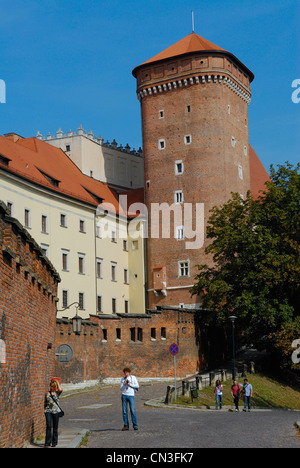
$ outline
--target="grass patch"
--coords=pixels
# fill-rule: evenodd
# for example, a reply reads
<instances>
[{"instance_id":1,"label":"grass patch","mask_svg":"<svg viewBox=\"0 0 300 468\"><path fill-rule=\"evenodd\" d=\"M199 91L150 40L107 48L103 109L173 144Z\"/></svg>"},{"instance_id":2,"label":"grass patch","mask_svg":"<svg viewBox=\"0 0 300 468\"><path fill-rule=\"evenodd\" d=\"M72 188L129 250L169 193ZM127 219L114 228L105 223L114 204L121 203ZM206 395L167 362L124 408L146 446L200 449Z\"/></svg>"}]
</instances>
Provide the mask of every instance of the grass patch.
<instances>
[{"instance_id":1,"label":"grass patch","mask_svg":"<svg viewBox=\"0 0 300 468\"><path fill-rule=\"evenodd\" d=\"M253 374L247 377L253 388L252 408L275 408L300 410L300 392L289 386L280 382L273 378L264 376L259 374ZM186 405L215 407L214 387L208 387L198 391L198 399L194 399L193 404L190 397L178 396L176 403ZM223 383L223 405L233 405L233 400L231 396L231 390L232 381L230 380ZM243 381L243 377L237 381L242 387ZM240 400L240 405L242 405L242 400Z\"/></svg>"}]
</instances>

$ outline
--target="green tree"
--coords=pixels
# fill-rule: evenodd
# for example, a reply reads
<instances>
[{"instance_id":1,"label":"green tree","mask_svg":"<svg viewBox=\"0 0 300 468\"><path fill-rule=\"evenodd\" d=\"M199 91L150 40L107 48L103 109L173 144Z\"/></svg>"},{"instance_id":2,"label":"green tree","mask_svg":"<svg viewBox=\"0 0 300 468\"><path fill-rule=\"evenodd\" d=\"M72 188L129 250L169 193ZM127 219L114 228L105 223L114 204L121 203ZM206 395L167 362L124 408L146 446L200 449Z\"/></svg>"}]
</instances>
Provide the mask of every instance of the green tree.
<instances>
[{"instance_id":1,"label":"green tree","mask_svg":"<svg viewBox=\"0 0 300 468\"><path fill-rule=\"evenodd\" d=\"M205 251L212 260L211 265L200 265L195 284L191 290L192 294L203 294L203 307L206 311L206 318L208 323L226 322L232 313L239 318L239 323L244 331L244 337L247 343L265 347L274 342L274 334L280 330L284 324L294 321L299 314L300 292L300 163L294 167L287 162L276 170L271 165L270 172L270 180L258 199L254 200L249 191L245 200L242 200L239 194L232 194L232 199L221 207L214 207L208 223L207 236L212 241Z\"/></svg>"}]
</instances>

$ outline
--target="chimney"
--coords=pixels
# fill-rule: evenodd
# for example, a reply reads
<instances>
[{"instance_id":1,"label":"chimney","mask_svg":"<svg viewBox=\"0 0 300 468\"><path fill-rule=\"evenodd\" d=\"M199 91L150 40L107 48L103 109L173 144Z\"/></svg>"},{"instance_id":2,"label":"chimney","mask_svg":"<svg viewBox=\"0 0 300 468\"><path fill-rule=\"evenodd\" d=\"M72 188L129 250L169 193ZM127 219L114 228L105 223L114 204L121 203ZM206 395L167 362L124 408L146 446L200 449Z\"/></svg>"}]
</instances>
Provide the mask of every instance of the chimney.
<instances>
[{"instance_id":1,"label":"chimney","mask_svg":"<svg viewBox=\"0 0 300 468\"><path fill-rule=\"evenodd\" d=\"M15 133L7 133L3 135L5 136L4 137L14 142L15 144L18 140L23 139L25 138Z\"/></svg>"}]
</instances>

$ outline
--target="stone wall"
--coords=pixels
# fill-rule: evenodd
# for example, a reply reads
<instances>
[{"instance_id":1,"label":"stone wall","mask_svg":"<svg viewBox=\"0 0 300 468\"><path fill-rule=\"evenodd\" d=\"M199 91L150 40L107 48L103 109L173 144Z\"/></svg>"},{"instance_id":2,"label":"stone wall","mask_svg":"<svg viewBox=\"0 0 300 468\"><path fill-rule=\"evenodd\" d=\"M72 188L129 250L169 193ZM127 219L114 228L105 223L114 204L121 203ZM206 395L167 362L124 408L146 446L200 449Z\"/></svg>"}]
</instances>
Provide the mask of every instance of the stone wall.
<instances>
[{"instance_id":1,"label":"stone wall","mask_svg":"<svg viewBox=\"0 0 300 468\"><path fill-rule=\"evenodd\" d=\"M139 379L146 378L170 378L174 376L174 359L168 350L171 344L176 343L179 347L179 352L176 357L177 377L184 378L206 368L214 361L222 361L227 348L224 344L224 330L219 329L210 330L200 325L200 312L188 310L166 309L159 310L148 310L146 314L137 315L125 314L90 316L90 320L83 320L81 334L77 336L72 329L72 322L67 319L57 319L56 352L65 351L60 346L66 345L71 348L72 359L67 362L61 362L58 355L56 362L55 373L66 384L120 378L123 368L128 366Z\"/></svg>"},{"instance_id":2,"label":"stone wall","mask_svg":"<svg viewBox=\"0 0 300 468\"><path fill-rule=\"evenodd\" d=\"M18 221L10 217L5 205L0 201L0 448L22 447L42 433L45 427L44 408L44 396L54 371L55 349L56 296L59 277L55 270L36 243Z\"/></svg>"}]
</instances>

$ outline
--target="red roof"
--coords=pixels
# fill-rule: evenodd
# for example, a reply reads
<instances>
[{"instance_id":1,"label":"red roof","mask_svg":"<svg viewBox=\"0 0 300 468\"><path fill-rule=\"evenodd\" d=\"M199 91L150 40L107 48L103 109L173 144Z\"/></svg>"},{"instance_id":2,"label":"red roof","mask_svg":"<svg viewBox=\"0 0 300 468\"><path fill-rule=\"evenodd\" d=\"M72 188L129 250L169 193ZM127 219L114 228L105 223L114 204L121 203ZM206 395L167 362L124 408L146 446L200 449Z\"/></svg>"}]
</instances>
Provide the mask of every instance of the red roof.
<instances>
[{"instance_id":1,"label":"red roof","mask_svg":"<svg viewBox=\"0 0 300 468\"><path fill-rule=\"evenodd\" d=\"M225 50L209 41L201 37L195 33L190 34L174 44L155 56L147 61L143 63L143 65L161 60L163 60L184 54L202 51L219 50L223 51Z\"/></svg>"},{"instance_id":2,"label":"red roof","mask_svg":"<svg viewBox=\"0 0 300 468\"><path fill-rule=\"evenodd\" d=\"M7 138L0 136L0 156L9 159L8 166L0 162L0 168L30 181L53 191L86 203L95 207L103 200L102 207L109 209L108 203L114 206L117 214L127 216L121 207L119 207L118 194L101 182L84 175L62 150L35 138L19 139L16 143Z\"/></svg>"},{"instance_id":3,"label":"red roof","mask_svg":"<svg viewBox=\"0 0 300 468\"><path fill-rule=\"evenodd\" d=\"M249 149L250 171L250 182L251 192L254 199L257 199L261 195L260 191L266 190L265 182L270 181L270 177L268 173L261 162L251 145L249 145Z\"/></svg>"},{"instance_id":4,"label":"red roof","mask_svg":"<svg viewBox=\"0 0 300 468\"><path fill-rule=\"evenodd\" d=\"M180 56L197 52L221 52L227 55L236 62L248 73L250 77L251 82L254 78L253 73L238 60L234 55L211 42L201 37L193 32L153 57L135 68L132 73L136 78L136 72L138 68L149 65L153 63L158 62Z\"/></svg>"}]
</instances>

